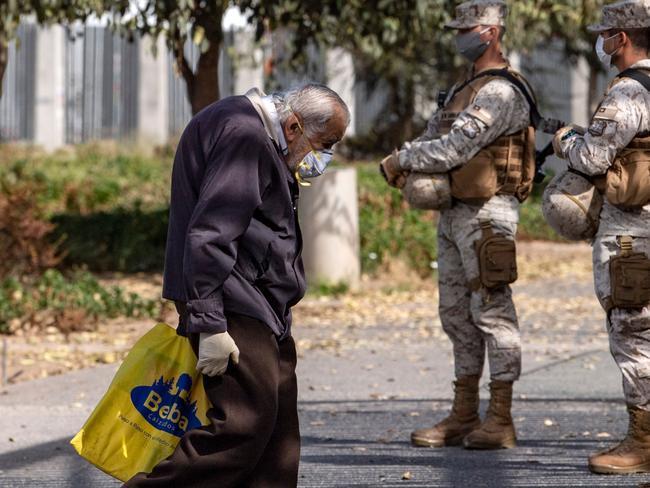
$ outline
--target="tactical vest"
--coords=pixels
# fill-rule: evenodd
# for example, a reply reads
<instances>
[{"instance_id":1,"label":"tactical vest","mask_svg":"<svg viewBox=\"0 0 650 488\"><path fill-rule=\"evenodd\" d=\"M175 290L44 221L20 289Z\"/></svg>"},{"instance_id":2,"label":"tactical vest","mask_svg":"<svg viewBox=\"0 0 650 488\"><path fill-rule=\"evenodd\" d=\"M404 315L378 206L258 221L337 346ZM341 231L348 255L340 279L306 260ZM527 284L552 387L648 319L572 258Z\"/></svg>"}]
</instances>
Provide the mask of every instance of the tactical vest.
<instances>
[{"instance_id":1,"label":"tactical vest","mask_svg":"<svg viewBox=\"0 0 650 488\"><path fill-rule=\"evenodd\" d=\"M644 206L650 202L650 133L640 133L624 148L619 151L613 163L605 175L593 178L594 184L610 203L624 210L639 208ZM650 69L640 68L621 73L608 87L608 92L619 82L624 78L630 77L640 82L650 91ZM594 115L594 119L598 118L599 108ZM633 76L629 73L633 71L637 72Z\"/></svg>"},{"instance_id":2,"label":"tactical vest","mask_svg":"<svg viewBox=\"0 0 650 488\"><path fill-rule=\"evenodd\" d=\"M501 136L487 146L483 148L467 163L450 171L451 193L454 198L470 204L478 204L486 202L495 195L514 195L521 203L527 198L532 187L535 170L535 129L531 126L514 134ZM440 134L448 134L453 123L463 111L473 103L480 89L494 79L504 79L497 75L480 77L468 83L461 89L453 94L443 109L440 120L439 129ZM519 73L508 69L509 73L522 80L526 87L530 86Z\"/></svg>"}]
</instances>

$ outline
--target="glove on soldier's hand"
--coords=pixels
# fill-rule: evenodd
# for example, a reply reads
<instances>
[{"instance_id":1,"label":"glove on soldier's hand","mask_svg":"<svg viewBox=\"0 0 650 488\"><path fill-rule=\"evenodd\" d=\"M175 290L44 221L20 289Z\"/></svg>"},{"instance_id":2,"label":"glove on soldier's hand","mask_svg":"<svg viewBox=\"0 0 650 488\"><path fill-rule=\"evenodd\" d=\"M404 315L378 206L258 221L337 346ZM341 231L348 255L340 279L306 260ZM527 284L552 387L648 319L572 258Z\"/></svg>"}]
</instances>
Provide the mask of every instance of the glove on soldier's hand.
<instances>
[{"instance_id":1,"label":"glove on soldier's hand","mask_svg":"<svg viewBox=\"0 0 650 488\"><path fill-rule=\"evenodd\" d=\"M405 186L407 173L401 167L399 163L399 154L397 150L394 150L392 154L383 159L380 164L380 170L389 185L400 189Z\"/></svg>"},{"instance_id":2,"label":"glove on soldier's hand","mask_svg":"<svg viewBox=\"0 0 650 488\"><path fill-rule=\"evenodd\" d=\"M240 352L236 344L228 332L214 334L200 333L199 350L199 355L197 365L197 370L201 373L210 376L222 375L226 371L230 358L235 366L239 363L239 356Z\"/></svg>"},{"instance_id":3,"label":"glove on soldier's hand","mask_svg":"<svg viewBox=\"0 0 650 488\"><path fill-rule=\"evenodd\" d=\"M584 135L585 131L582 127L575 125L571 125L562 128L557 131L553 139L553 147L556 156L562 159L566 159L568 149L575 138Z\"/></svg>"}]
</instances>

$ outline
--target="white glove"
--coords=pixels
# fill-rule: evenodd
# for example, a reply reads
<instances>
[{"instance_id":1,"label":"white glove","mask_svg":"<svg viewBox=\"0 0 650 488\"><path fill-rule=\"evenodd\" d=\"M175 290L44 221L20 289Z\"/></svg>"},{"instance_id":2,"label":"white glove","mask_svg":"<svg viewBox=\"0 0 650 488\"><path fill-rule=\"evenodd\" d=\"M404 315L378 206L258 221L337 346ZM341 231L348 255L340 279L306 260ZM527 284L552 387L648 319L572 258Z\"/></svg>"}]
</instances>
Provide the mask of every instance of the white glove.
<instances>
[{"instance_id":1,"label":"white glove","mask_svg":"<svg viewBox=\"0 0 650 488\"><path fill-rule=\"evenodd\" d=\"M228 332L214 334L204 333L200 333L199 350L199 355L197 365L197 371L208 376L214 376L224 374L228 366L229 361L231 358L234 365L238 365L240 352L236 344Z\"/></svg>"}]
</instances>

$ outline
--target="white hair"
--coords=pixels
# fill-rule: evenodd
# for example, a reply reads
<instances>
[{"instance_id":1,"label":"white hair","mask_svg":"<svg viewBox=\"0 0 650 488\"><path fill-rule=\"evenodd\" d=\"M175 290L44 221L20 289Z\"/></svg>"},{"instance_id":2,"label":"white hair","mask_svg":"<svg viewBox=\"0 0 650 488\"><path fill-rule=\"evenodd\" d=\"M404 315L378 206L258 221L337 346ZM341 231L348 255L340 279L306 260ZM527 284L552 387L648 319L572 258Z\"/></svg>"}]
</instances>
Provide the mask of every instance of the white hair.
<instances>
[{"instance_id":1,"label":"white hair","mask_svg":"<svg viewBox=\"0 0 650 488\"><path fill-rule=\"evenodd\" d=\"M324 85L315 83L308 83L284 92L274 94L274 100L281 123L284 124L290 115L294 113L300 116L305 132L310 136L316 136L324 134L327 130L328 124L334 115L336 106L344 112L346 127L350 121L350 113L346 104L336 92Z\"/></svg>"}]
</instances>

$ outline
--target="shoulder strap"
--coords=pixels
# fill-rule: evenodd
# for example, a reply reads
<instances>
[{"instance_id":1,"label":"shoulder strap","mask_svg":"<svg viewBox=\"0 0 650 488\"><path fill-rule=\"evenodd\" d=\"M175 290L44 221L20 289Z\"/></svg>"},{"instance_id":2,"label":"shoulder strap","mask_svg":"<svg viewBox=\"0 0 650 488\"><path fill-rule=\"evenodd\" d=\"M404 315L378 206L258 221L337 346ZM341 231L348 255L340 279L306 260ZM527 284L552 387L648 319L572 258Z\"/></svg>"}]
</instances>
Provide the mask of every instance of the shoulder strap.
<instances>
[{"instance_id":1,"label":"shoulder strap","mask_svg":"<svg viewBox=\"0 0 650 488\"><path fill-rule=\"evenodd\" d=\"M650 91L650 77L647 71L639 69L634 68L630 68L618 74L616 78L629 78L634 80L641 84L646 90Z\"/></svg>"},{"instance_id":2,"label":"shoulder strap","mask_svg":"<svg viewBox=\"0 0 650 488\"><path fill-rule=\"evenodd\" d=\"M459 92L471 83L480 78L488 76L499 77L504 78L516 87L524 96L530 108L530 120L533 127L537 128L542 120L541 116L529 88L518 78L506 69L494 69L490 70L487 70L480 73L458 86L453 92L450 98L450 100Z\"/></svg>"}]
</instances>

